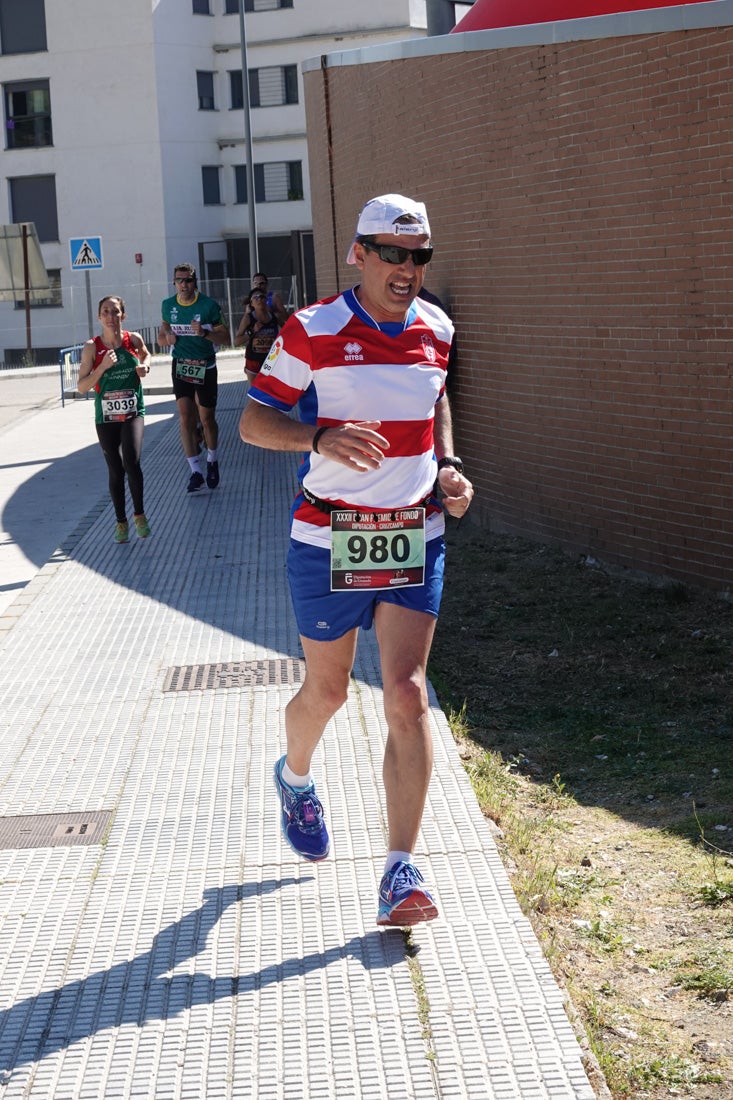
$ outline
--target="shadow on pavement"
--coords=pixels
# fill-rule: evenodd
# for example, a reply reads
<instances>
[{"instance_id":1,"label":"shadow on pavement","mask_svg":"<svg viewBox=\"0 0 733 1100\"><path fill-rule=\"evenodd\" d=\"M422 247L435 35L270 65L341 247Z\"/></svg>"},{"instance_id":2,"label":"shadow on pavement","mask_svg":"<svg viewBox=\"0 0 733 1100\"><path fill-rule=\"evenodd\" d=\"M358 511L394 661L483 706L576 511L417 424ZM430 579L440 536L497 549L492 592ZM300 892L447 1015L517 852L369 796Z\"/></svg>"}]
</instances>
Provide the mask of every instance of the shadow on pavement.
<instances>
[{"instance_id":1,"label":"shadow on pavement","mask_svg":"<svg viewBox=\"0 0 733 1100\"><path fill-rule=\"evenodd\" d=\"M287 878L207 889L202 906L157 933L149 950L130 960L19 1002L0 1014L0 1086L9 1082L16 1067L37 1061L101 1031L130 1024L140 1027L154 1020L167 1020L195 1005L211 1004L327 967L349 957L358 961L366 970L387 968L404 960L404 939L400 933L385 936L379 929L302 957L288 958L247 974L210 975L199 973L168 976L170 971L198 955L206 946L207 937L228 907L240 902L257 901L259 896L303 883L303 879Z\"/></svg>"},{"instance_id":2,"label":"shadow on pavement","mask_svg":"<svg viewBox=\"0 0 733 1100\"><path fill-rule=\"evenodd\" d=\"M2 527L6 535L5 543L17 546L27 559L40 569L49 559L67 531L75 527L87 510L100 499L108 502L106 466L95 433L92 402L83 410L87 415L89 445L57 457L15 461L11 455L0 466L0 471L38 467L39 471L23 483L9 498L2 511ZM146 424L143 453L143 471L161 436L170 429L176 412L174 400L153 405L150 410L152 416ZM24 587L27 581L20 581L11 585L0 585L0 591ZM31 420L26 426L29 432L37 431L40 421Z\"/></svg>"},{"instance_id":3,"label":"shadow on pavement","mask_svg":"<svg viewBox=\"0 0 733 1100\"><path fill-rule=\"evenodd\" d=\"M260 450L241 443L237 426L246 398L246 383L238 381L220 384L217 411L221 484L216 490L187 494L189 469L182 451L173 398L154 407L157 422L146 425L142 463L145 479L145 506L152 530L151 538L140 540L132 530L129 544L114 543L114 515L107 490L107 471L97 442L53 463L18 489L4 509L3 520L6 532L39 567L54 556L59 542L39 539L44 509L54 509L67 480L83 476L85 509L77 511L78 522L60 544L63 554L118 584L235 635L264 645L275 632L273 617L280 616L279 635L283 635L282 618L290 619L285 593L285 556L287 552L290 504L297 489L298 455ZM293 625L288 641L288 652L299 652L298 637ZM94 439L93 417L90 409L89 435ZM260 590L257 601L250 599L253 586Z\"/></svg>"}]
</instances>

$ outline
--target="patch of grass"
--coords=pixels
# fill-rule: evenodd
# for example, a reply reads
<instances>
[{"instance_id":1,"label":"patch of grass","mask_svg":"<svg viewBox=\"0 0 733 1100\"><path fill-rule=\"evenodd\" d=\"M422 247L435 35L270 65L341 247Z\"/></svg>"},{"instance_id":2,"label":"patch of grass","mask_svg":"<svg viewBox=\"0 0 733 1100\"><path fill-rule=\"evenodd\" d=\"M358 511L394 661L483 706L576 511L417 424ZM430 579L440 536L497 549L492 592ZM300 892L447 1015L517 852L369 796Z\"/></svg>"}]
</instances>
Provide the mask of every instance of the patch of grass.
<instances>
[{"instance_id":1,"label":"patch of grass","mask_svg":"<svg viewBox=\"0 0 733 1100\"><path fill-rule=\"evenodd\" d=\"M673 582L655 586L590 566L560 551L516 538L492 535L466 525L448 527L447 582L429 670L483 811L503 831L497 841L522 908L530 917L556 974L568 985L614 1099L664 1100L672 1089L694 1088L697 1100L723 1100L716 1082L733 1079L726 1019L722 1019L720 999L730 999L733 926L720 928L732 899L730 838L733 830L733 604ZM721 1053L714 1066L698 1065L684 1039L694 1032L719 1043ZM637 1038L624 1038L612 1023L633 1018ZM673 978L680 994L668 1000L663 993Z\"/></svg>"},{"instance_id":2,"label":"patch of grass","mask_svg":"<svg viewBox=\"0 0 733 1100\"><path fill-rule=\"evenodd\" d=\"M412 929L403 929L402 933L405 945L407 963L416 1000L418 1017L421 1027L421 1034L426 1047L426 1059L435 1060L432 1029L430 1023L430 1004L425 983L424 975L418 957L419 949L414 940Z\"/></svg>"},{"instance_id":3,"label":"patch of grass","mask_svg":"<svg viewBox=\"0 0 733 1100\"><path fill-rule=\"evenodd\" d=\"M675 1055L668 1055L645 1061L632 1062L628 1072L629 1084L646 1089L656 1084L669 1085L688 1085L692 1086L721 1083L723 1079L719 1072L708 1070L693 1062Z\"/></svg>"},{"instance_id":4,"label":"patch of grass","mask_svg":"<svg viewBox=\"0 0 733 1100\"><path fill-rule=\"evenodd\" d=\"M582 928L583 934L606 952L615 952L629 944L632 941L610 922L599 918L588 921L589 928Z\"/></svg>"},{"instance_id":5,"label":"patch of grass","mask_svg":"<svg viewBox=\"0 0 733 1100\"><path fill-rule=\"evenodd\" d=\"M704 883L699 889L699 895L702 903L711 907L716 907L733 900L733 880L725 880L727 881L715 880L717 881Z\"/></svg>"},{"instance_id":6,"label":"patch of grass","mask_svg":"<svg viewBox=\"0 0 733 1100\"><path fill-rule=\"evenodd\" d=\"M667 1052L648 1057L628 1056L618 1039L619 1031L613 1009L593 994L583 1003L583 1013L589 1044L595 1058L603 1073L607 1086L616 1100L639 1100L642 1089L645 1097L656 1094L661 1088L660 1095L669 1096L669 1086L682 1085L696 1086L720 1083L723 1079L718 1070L705 1068L698 1063L673 1052ZM605 994L606 990L598 990Z\"/></svg>"},{"instance_id":7,"label":"patch of grass","mask_svg":"<svg viewBox=\"0 0 733 1100\"><path fill-rule=\"evenodd\" d=\"M615 1097L624 1099L632 1095L628 1078L628 1067L622 1055L606 1038L612 1026L612 1018L611 1011L606 1004L591 994L583 1003L582 996L578 998L581 1009L590 1048L603 1074L606 1083Z\"/></svg>"},{"instance_id":8,"label":"patch of grass","mask_svg":"<svg viewBox=\"0 0 733 1100\"><path fill-rule=\"evenodd\" d=\"M697 993L699 997L718 1002L728 1000L733 992L733 952L718 947L701 954L695 955L688 960L684 968L675 975L675 982L684 989Z\"/></svg>"},{"instance_id":9,"label":"patch of grass","mask_svg":"<svg viewBox=\"0 0 733 1100\"><path fill-rule=\"evenodd\" d=\"M607 880L596 872L577 868L558 868L556 875L557 888L560 896L567 905L571 905L586 896L600 889L605 889L607 885Z\"/></svg>"}]
</instances>

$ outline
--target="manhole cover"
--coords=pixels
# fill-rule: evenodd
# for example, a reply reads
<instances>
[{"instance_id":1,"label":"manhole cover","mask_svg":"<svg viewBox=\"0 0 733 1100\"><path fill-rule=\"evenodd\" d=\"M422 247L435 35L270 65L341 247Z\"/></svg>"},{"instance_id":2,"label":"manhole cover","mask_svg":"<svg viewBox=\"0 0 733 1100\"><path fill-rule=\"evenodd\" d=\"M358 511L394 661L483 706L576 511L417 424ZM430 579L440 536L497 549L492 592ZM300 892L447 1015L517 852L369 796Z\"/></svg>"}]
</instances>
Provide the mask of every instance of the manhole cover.
<instances>
[{"instance_id":1,"label":"manhole cover","mask_svg":"<svg viewBox=\"0 0 733 1100\"><path fill-rule=\"evenodd\" d=\"M291 658L275 658L263 660L181 666L176 666L167 670L163 688L165 692L251 687L301 684L305 666L303 661Z\"/></svg>"},{"instance_id":2,"label":"manhole cover","mask_svg":"<svg viewBox=\"0 0 733 1100\"><path fill-rule=\"evenodd\" d=\"M61 813L56 814L26 815L0 818L0 850L48 847L90 845L99 843L104 835L113 811L105 811Z\"/></svg>"}]
</instances>

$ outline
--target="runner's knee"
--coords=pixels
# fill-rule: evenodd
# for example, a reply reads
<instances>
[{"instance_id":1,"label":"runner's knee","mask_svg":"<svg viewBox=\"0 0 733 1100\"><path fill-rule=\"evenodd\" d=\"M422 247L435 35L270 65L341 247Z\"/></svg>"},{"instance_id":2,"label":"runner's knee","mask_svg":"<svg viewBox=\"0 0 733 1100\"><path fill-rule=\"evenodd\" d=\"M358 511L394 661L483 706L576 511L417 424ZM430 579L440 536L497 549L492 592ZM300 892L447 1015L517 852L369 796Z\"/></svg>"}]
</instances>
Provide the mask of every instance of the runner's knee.
<instances>
[{"instance_id":1,"label":"runner's knee","mask_svg":"<svg viewBox=\"0 0 733 1100\"><path fill-rule=\"evenodd\" d=\"M307 676L304 686L310 704L318 707L319 711L333 715L343 706L347 699L350 675L340 676L337 670L325 677Z\"/></svg>"},{"instance_id":2,"label":"runner's knee","mask_svg":"<svg viewBox=\"0 0 733 1100\"><path fill-rule=\"evenodd\" d=\"M424 683L421 678L413 676L406 676L397 679L390 683L389 687L385 686L384 705L391 721L395 721L409 728L415 727L420 721L428 709L427 694Z\"/></svg>"}]
</instances>

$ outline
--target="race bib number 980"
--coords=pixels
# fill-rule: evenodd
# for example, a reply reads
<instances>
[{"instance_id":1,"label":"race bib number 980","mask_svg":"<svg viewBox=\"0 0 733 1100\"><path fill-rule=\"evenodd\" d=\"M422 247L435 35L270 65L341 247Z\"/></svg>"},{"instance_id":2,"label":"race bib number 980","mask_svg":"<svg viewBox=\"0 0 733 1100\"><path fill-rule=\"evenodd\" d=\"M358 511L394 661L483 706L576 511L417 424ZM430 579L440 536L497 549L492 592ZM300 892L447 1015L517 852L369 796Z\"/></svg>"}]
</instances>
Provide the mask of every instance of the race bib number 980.
<instances>
[{"instance_id":1,"label":"race bib number 980","mask_svg":"<svg viewBox=\"0 0 733 1100\"><path fill-rule=\"evenodd\" d=\"M390 588L424 584L425 559L425 508L412 508L388 512L335 511L331 513L331 591L337 591Z\"/></svg>"}]
</instances>

